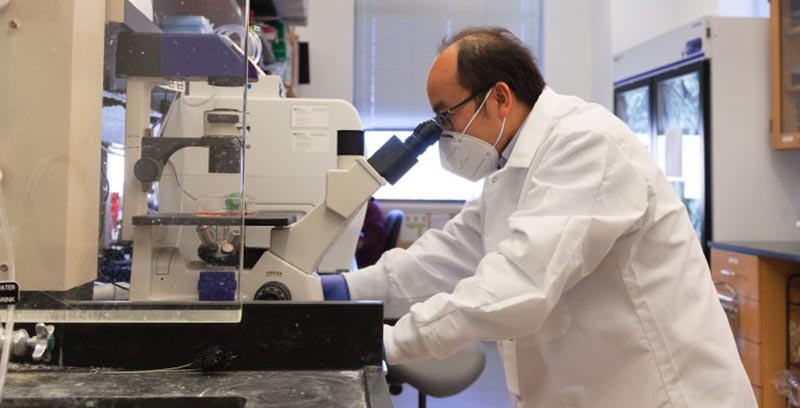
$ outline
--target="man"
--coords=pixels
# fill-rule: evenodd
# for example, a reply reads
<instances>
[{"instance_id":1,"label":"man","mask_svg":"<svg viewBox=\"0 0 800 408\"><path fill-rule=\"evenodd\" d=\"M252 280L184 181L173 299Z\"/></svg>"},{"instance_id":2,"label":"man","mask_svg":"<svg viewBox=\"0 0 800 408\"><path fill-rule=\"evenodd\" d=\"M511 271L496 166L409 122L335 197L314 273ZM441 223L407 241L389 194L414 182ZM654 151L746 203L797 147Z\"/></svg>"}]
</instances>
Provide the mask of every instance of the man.
<instances>
[{"instance_id":1,"label":"man","mask_svg":"<svg viewBox=\"0 0 800 408\"><path fill-rule=\"evenodd\" d=\"M530 52L507 31L493 28L464 30L445 43L429 72L427 92L438 123L445 131L439 145L444 167L473 181L485 177L483 192L441 230L428 231L408 249L388 251L375 266L344 275L352 299L379 299L389 304L414 303L409 313L384 331L385 356L390 364L450 355L460 347L475 340L496 341L505 366L508 387L515 407L636 407L756 407L756 403L725 316L718 301L704 255L683 206L645 148L622 122L600 106L561 95L546 87Z\"/></svg>"}]
</instances>

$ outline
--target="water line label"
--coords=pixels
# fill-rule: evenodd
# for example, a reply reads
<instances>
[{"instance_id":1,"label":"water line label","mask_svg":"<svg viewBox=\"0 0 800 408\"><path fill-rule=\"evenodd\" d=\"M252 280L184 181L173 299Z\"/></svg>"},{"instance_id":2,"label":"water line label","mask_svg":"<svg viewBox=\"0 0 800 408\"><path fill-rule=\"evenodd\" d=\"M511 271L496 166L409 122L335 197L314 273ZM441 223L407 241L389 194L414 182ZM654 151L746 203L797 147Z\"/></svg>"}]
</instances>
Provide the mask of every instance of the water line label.
<instances>
[{"instance_id":1,"label":"water line label","mask_svg":"<svg viewBox=\"0 0 800 408\"><path fill-rule=\"evenodd\" d=\"M18 303L19 299L19 286L17 282L9 281L4 282L0 282L0 305L14 305Z\"/></svg>"}]
</instances>

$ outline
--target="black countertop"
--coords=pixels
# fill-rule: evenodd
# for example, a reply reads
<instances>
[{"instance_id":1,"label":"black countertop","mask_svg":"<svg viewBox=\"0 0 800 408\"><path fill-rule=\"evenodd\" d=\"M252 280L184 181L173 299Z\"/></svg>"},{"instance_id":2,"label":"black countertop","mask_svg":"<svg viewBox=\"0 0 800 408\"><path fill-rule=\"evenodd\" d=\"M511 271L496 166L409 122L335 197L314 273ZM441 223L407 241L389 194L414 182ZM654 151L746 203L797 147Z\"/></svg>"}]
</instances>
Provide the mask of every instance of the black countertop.
<instances>
[{"instance_id":1,"label":"black countertop","mask_svg":"<svg viewBox=\"0 0 800 408\"><path fill-rule=\"evenodd\" d=\"M118 406L110 403L122 399L126 402L120 406L142 406L147 401L161 401L159 406L226 407L260 408L273 407L298 408L322 407L335 408L391 408L391 401L381 368L376 366L367 366L360 370L256 371L225 372L210 374L195 372L173 372L129 373L102 371L79 372L73 371L21 371L9 373L3 397L3 407L34 407L38 406L69 407L75 406L88 407Z\"/></svg>"},{"instance_id":2,"label":"black countertop","mask_svg":"<svg viewBox=\"0 0 800 408\"><path fill-rule=\"evenodd\" d=\"M800 263L800 242L780 241L709 241L710 248L730 251L764 257L769 257L787 260Z\"/></svg>"},{"instance_id":3,"label":"black countertop","mask_svg":"<svg viewBox=\"0 0 800 408\"><path fill-rule=\"evenodd\" d=\"M10 372L4 392L2 407L70 408L74 407L117 408L144 407L194 408L313 407L392 407L381 367L383 309L379 302L256 302L241 305L241 321L237 323L91 323L59 323L55 325L56 346L53 363ZM211 374L189 371L175 372L166 368L215 362L216 371ZM129 371L123 374L111 374L115 371ZM148 370L138 374L131 370Z\"/></svg>"}]
</instances>

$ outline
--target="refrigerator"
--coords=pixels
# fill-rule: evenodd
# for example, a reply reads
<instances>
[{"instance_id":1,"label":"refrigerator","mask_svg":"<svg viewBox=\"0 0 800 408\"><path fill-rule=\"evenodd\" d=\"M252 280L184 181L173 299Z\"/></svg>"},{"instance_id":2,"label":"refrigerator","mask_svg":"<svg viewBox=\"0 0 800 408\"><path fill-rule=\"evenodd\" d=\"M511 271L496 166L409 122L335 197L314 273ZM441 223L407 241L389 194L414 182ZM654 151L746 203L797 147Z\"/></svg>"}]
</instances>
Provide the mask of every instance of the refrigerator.
<instances>
[{"instance_id":1,"label":"refrigerator","mask_svg":"<svg viewBox=\"0 0 800 408\"><path fill-rule=\"evenodd\" d=\"M706 17L694 21L614 56L614 111L631 129L652 155L683 204L700 242L707 254L709 241L790 241L800 238L800 182L800 162L797 151L783 155L770 149L769 74L769 42L768 19L753 18Z\"/></svg>"}]
</instances>

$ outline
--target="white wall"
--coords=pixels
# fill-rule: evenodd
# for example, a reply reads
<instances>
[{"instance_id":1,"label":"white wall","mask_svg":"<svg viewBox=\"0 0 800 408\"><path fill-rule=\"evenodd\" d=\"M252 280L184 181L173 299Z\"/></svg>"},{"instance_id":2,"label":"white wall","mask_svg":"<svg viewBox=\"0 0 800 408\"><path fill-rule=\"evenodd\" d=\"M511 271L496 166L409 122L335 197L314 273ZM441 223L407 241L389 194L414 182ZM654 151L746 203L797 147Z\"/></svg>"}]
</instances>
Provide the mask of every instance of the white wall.
<instances>
[{"instance_id":1,"label":"white wall","mask_svg":"<svg viewBox=\"0 0 800 408\"><path fill-rule=\"evenodd\" d=\"M611 0L596 0L594 3L593 17L592 46L593 57L592 70L593 80L591 101L601 104L613 112L613 56L611 42Z\"/></svg>"},{"instance_id":2,"label":"white wall","mask_svg":"<svg viewBox=\"0 0 800 408\"><path fill-rule=\"evenodd\" d=\"M741 17L769 17L769 0L718 0L718 15L722 16Z\"/></svg>"},{"instance_id":3,"label":"white wall","mask_svg":"<svg viewBox=\"0 0 800 408\"><path fill-rule=\"evenodd\" d=\"M544 65L542 69L548 83L561 93L577 95L585 99L612 106L610 25L612 0L544 0L543 57ZM354 0L309 0L309 18L307 27L297 27L296 31L301 41L309 41L311 66L311 84L298 86L298 97L337 98L352 101L354 44Z\"/></svg>"},{"instance_id":4,"label":"white wall","mask_svg":"<svg viewBox=\"0 0 800 408\"><path fill-rule=\"evenodd\" d=\"M310 84L298 86L297 93L298 97L331 98L342 99L352 102L354 66L354 31L355 15L354 0L309 0L308 9L308 23L306 27L297 27L296 31L300 41L309 41L310 77Z\"/></svg>"},{"instance_id":5,"label":"white wall","mask_svg":"<svg viewBox=\"0 0 800 408\"><path fill-rule=\"evenodd\" d=\"M612 53L616 54L622 51L701 16L717 14L717 0L611 0L612 4L611 27L612 25L611 39Z\"/></svg>"},{"instance_id":6,"label":"white wall","mask_svg":"<svg viewBox=\"0 0 800 408\"><path fill-rule=\"evenodd\" d=\"M769 17L769 0L617 0L610 0L612 4L611 23L611 40L612 54L616 54L624 50L700 17L710 15L745 17Z\"/></svg>"},{"instance_id":7,"label":"white wall","mask_svg":"<svg viewBox=\"0 0 800 408\"><path fill-rule=\"evenodd\" d=\"M543 53L543 71L548 82L559 92L576 95L611 107L611 56L629 47L642 42L687 22L705 15L748 16L768 16L769 4L767 0L544 0ZM307 27L297 27L300 40L310 42L311 84L298 86L298 97L329 97L352 101L354 38L354 0L309 0L309 18Z\"/></svg>"},{"instance_id":8,"label":"white wall","mask_svg":"<svg viewBox=\"0 0 800 408\"><path fill-rule=\"evenodd\" d=\"M542 70L548 83L560 93L577 95L587 100L600 103L607 107L612 106L612 55L704 15L763 16L768 12L768 0L544 0ZM298 27L297 32L301 41L308 41L310 45L311 73L311 84L298 86L298 97L338 98L352 101L354 44L354 0L309 0L309 18L307 27Z\"/></svg>"},{"instance_id":9,"label":"white wall","mask_svg":"<svg viewBox=\"0 0 800 408\"><path fill-rule=\"evenodd\" d=\"M578 96L586 100L601 103L609 109L612 105L612 59L610 39L610 24L612 0L544 0L543 37L543 73L546 81L556 92Z\"/></svg>"}]
</instances>

